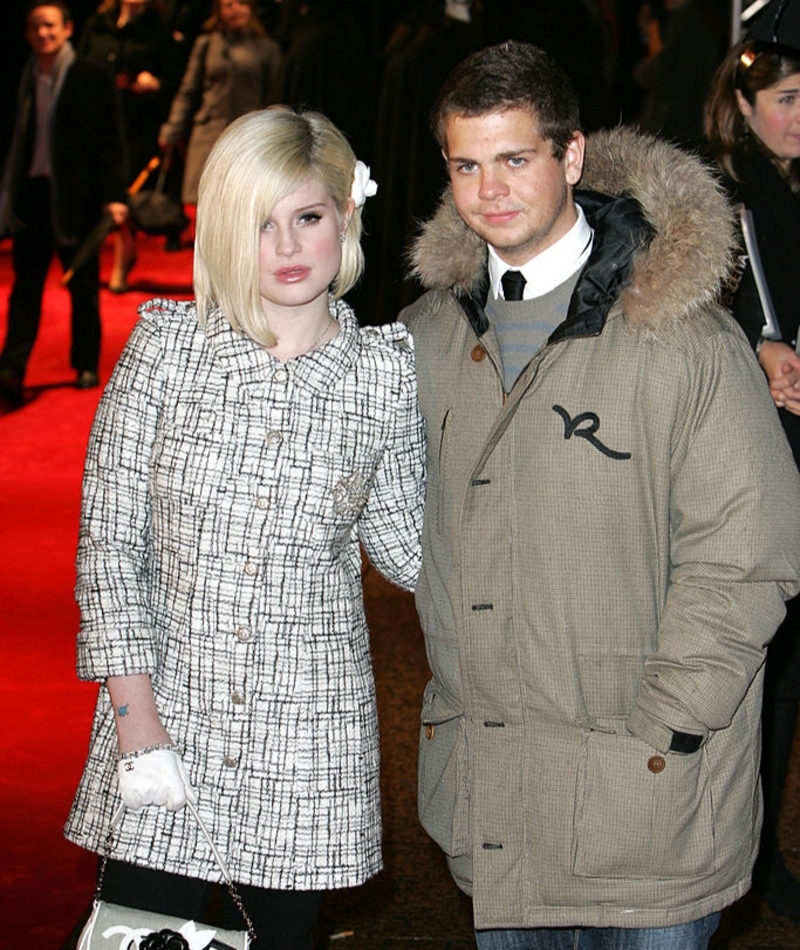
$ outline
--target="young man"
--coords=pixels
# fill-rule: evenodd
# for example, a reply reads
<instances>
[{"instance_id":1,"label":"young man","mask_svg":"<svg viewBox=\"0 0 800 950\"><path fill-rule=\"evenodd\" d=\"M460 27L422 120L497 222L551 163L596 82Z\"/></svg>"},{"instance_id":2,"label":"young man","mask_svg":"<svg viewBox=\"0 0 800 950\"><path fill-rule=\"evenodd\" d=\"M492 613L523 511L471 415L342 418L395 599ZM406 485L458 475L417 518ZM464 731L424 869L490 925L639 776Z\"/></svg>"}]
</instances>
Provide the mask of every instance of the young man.
<instances>
[{"instance_id":1,"label":"young man","mask_svg":"<svg viewBox=\"0 0 800 950\"><path fill-rule=\"evenodd\" d=\"M77 58L71 43L72 25L68 8L63 2L33 3L27 12L25 36L33 51L20 80L15 128L0 187L0 234L13 233L14 284L9 300L7 337L0 358L0 397L13 402L21 402L26 365L37 336L45 279L55 250L66 269L78 248L107 207L118 224L126 218L125 154L117 94L112 74L98 65ZM98 254L94 254L77 270L68 285L72 307L72 365L77 373L76 384L81 388L96 386L100 341Z\"/></svg>"},{"instance_id":2,"label":"young man","mask_svg":"<svg viewBox=\"0 0 800 950\"><path fill-rule=\"evenodd\" d=\"M725 202L701 163L666 144L621 129L583 141L576 98L564 73L545 52L510 42L475 54L452 71L431 116L452 186L413 249L414 269L428 292L403 314L414 334L421 404L428 428L428 472L424 562L416 594L433 676L425 692L420 743L419 807L422 823L446 853L456 883L472 897L479 948L701 950L717 927L720 910L748 890L761 817L758 788L758 717L765 650L800 574L800 483L761 373L740 330L713 302L729 265L732 225Z\"/></svg>"}]
</instances>

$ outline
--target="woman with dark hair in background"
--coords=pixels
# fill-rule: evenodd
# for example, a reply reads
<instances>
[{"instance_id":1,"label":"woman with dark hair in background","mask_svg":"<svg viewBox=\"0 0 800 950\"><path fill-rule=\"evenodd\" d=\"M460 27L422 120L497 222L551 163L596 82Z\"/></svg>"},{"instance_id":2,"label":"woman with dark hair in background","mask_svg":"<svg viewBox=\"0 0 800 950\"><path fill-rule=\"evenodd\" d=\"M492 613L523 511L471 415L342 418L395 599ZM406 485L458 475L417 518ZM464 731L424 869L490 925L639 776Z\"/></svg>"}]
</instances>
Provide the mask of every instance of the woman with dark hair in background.
<instances>
[{"instance_id":1,"label":"woman with dark hair in background","mask_svg":"<svg viewBox=\"0 0 800 950\"><path fill-rule=\"evenodd\" d=\"M780 332L780 339L765 338L765 316L751 261L747 261L731 303L732 312L749 337L766 376L796 461L800 464L800 358L796 351L800 318L800 296L797 291L797 276L800 271L800 2L772 1L743 41L732 48L716 73L706 105L705 130L712 152L724 175L734 201L745 206L751 213L766 285ZM800 884L785 867L778 840L778 822L800 700L800 605L797 598L787 604L787 617L769 647L763 714L762 780L765 812L760 855L754 874L755 884L775 911L800 920Z\"/></svg>"}]
</instances>

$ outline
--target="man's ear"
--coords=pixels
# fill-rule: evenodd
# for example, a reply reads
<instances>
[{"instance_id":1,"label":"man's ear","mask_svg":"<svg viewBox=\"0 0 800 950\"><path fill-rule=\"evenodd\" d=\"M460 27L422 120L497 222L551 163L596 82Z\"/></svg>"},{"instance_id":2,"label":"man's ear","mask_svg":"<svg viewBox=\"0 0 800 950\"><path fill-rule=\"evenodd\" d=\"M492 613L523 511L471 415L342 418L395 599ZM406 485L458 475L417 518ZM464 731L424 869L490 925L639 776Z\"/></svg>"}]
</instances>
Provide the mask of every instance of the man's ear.
<instances>
[{"instance_id":1,"label":"man's ear","mask_svg":"<svg viewBox=\"0 0 800 950\"><path fill-rule=\"evenodd\" d=\"M585 138L582 132L576 131L570 141L566 146L563 159L565 176L566 181L569 185L573 186L577 185L581 177L583 168L585 152Z\"/></svg>"}]
</instances>

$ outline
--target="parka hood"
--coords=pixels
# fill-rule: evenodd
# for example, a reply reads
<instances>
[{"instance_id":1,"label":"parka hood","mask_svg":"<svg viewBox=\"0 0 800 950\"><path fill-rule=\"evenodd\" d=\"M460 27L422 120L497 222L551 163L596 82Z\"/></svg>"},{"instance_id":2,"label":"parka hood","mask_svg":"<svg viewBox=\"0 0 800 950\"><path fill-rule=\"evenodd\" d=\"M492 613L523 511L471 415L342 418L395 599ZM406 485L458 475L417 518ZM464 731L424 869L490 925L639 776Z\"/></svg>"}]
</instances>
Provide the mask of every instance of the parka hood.
<instances>
[{"instance_id":1,"label":"parka hood","mask_svg":"<svg viewBox=\"0 0 800 950\"><path fill-rule=\"evenodd\" d=\"M636 251L630 281L618 296L624 317L632 324L656 330L664 321L680 316L689 316L714 302L732 267L735 234L733 213L716 175L700 158L656 138L623 127L593 134L587 138L584 172L574 198L580 204L582 191L598 192L612 200L628 196L636 199L653 236ZM484 284L487 253L485 242L466 226L457 212L448 187L434 216L424 226L409 251L413 274L426 290L451 288L458 293L473 294ZM596 195L584 207L589 223L595 226L589 204L596 204Z\"/></svg>"}]
</instances>

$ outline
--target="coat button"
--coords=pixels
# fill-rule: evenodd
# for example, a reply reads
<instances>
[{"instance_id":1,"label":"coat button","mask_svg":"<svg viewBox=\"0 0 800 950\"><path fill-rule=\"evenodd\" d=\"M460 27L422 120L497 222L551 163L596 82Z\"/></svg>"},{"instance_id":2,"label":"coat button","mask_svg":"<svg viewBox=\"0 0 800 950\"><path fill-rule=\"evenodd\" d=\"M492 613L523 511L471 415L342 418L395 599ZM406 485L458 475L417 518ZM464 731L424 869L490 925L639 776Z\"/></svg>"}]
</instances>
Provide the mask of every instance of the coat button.
<instances>
[{"instance_id":1,"label":"coat button","mask_svg":"<svg viewBox=\"0 0 800 950\"><path fill-rule=\"evenodd\" d=\"M471 359L475 362L482 362L486 356L486 352L483 346L477 343L471 350Z\"/></svg>"},{"instance_id":2,"label":"coat button","mask_svg":"<svg viewBox=\"0 0 800 950\"><path fill-rule=\"evenodd\" d=\"M425 735L428 740L433 740L435 733L435 728L434 724L429 723L425 725Z\"/></svg>"},{"instance_id":3,"label":"coat button","mask_svg":"<svg viewBox=\"0 0 800 950\"><path fill-rule=\"evenodd\" d=\"M251 630L247 627L241 627L236 630L236 636L239 641L243 643L248 643L253 637Z\"/></svg>"},{"instance_id":4,"label":"coat button","mask_svg":"<svg viewBox=\"0 0 800 950\"><path fill-rule=\"evenodd\" d=\"M235 768L238 764L238 757L228 755L223 758L223 765L227 768Z\"/></svg>"},{"instance_id":5,"label":"coat button","mask_svg":"<svg viewBox=\"0 0 800 950\"><path fill-rule=\"evenodd\" d=\"M666 762L664 757L660 755L654 755L648 759L647 766L650 771L655 774L661 773L666 768Z\"/></svg>"}]
</instances>

